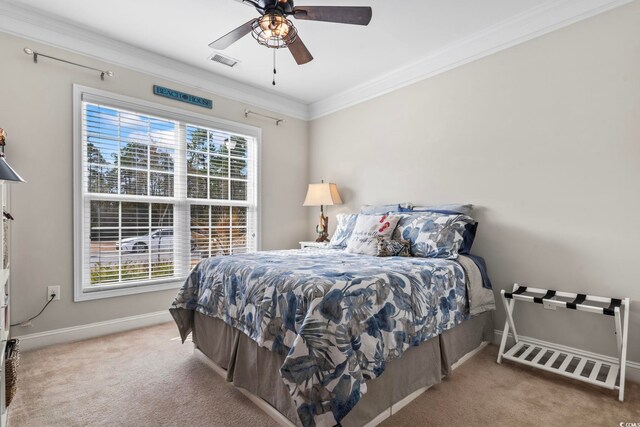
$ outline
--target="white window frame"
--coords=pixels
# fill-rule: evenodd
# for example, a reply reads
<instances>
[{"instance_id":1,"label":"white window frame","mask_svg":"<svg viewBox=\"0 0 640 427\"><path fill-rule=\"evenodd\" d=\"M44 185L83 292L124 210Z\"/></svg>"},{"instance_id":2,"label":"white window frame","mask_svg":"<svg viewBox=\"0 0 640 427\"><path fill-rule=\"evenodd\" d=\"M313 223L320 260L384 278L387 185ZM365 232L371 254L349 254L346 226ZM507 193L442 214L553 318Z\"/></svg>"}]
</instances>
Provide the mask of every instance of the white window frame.
<instances>
[{"instance_id":1,"label":"white window frame","mask_svg":"<svg viewBox=\"0 0 640 427\"><path fill-rule=\"evenodd\" d=\"M83 232L86 222L84 204L83 177L82 104L83 100L100 103L140 113L165 117L191 124L256 138L255 150L256 184L256 250L261 250L262 230L261 223L262 195L261 162L261 148L262 128L247 125L165 105L80 85L73 84L73 182L74 204L74 298L76 302L180 288L186 278L172 278L156 280L147 284L138 282L105 286L94 290L87 290L82 283L84 263L85 244ZM186 151L186 147L179 147L178 151Z\"/></svg>"}]
</instances>

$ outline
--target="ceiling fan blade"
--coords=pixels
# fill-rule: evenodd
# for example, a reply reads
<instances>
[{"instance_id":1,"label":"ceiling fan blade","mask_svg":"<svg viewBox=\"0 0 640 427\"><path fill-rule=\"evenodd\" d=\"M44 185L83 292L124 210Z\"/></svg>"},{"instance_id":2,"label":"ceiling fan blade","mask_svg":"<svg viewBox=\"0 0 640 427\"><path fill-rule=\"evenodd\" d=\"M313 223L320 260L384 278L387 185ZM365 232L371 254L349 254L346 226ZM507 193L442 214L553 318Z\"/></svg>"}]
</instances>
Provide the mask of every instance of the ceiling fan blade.
<instances>
[{"instance_id":1,"label":"ceiling fan blade","mask_svg":"<svg viewBox=\"0 0 640 427\"><path fill-rule=\"evenodd\" d=\"M287 46L298 65L302 65L307 63L313 60L313 57L299 36L298 36L295 41Z\"/></svg>"},{"instance_id":2,"label":"ceiling fan blade","mask_svg":"<svg viewBox=\"0 0 640 427\"><path fill-rule=\"evenodd\" d=\"M303 6L294 8L292 14L296 19L320 21L359 25L368 25L372 17L372 7L366 7L332 6Z\"/></svg>"},{"instance_id":3,"label":"ceiling fan blade","mask_svg":"<svg viewBox=\"0 0 640 427\"><path fill-rule=\"evenodd\" d=\"M256 19L253 19L237 28L220 38L209 44L209 47L220 50L225 49L248 34L252 31L252 25Z\"/></svg>"}]
</instances>

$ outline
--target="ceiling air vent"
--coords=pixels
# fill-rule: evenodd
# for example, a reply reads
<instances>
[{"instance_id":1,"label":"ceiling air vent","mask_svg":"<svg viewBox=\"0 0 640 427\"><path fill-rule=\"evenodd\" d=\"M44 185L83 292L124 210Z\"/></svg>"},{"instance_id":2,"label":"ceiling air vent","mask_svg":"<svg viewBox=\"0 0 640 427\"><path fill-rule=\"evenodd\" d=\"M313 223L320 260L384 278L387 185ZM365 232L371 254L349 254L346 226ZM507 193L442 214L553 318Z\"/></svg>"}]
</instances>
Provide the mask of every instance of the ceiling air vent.
<instances>
[{"instance_id":1,"label":"ceiling air vent","mask_svg":"<svg viewBox=\"0 0 640 427\"><path fill-rule=\"evenodd\" d=\"M214 53L210 58L211 61L219 63L225 65L229 67L233 67L237 65L240 61L234 59L220 54L218 53Z\"/></svg>"}]
</instances>

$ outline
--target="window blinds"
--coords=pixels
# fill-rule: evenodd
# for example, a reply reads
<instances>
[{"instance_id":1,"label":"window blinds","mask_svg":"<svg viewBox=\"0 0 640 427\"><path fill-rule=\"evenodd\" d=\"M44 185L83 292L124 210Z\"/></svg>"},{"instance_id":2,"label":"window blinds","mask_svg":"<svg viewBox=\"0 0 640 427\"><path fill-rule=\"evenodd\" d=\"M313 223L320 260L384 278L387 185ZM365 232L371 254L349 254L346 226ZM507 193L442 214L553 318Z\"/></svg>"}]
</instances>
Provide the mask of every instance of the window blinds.
<instances>
[{"instance_id":1,"label":"window blinds","mask_svg":"<svg viewBox=\"0 0 640 427\"><path fill-rule=\"evenodd\" d=\"M132 286L184 279L192 266L207 257L247 252L257 250L257 142L255 138L201 124L194 124L179 115L157 115L83 98L81 127L82 145L82 285L84 290L97 290L119 286Z\"/></svg>"}]
</instances>

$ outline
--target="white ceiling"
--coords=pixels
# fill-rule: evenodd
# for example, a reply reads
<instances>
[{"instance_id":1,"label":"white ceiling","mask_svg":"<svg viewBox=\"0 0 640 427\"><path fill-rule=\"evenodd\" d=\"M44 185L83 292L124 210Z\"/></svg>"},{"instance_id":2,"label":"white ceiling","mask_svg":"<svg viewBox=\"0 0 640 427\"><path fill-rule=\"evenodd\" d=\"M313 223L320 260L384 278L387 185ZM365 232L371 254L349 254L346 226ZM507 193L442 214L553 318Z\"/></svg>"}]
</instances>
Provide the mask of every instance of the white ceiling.
<instances>
[{"instance_id":1,"label":"white ceiling","mask_svg":"<svg viewBox=\"0 0 640 427\"><path fill-rule=\"evenodd\" d=\"M18 0L14 2L38 9L106 36L257 87L276 92L306 103L314 103L326 97L408 65L450 44L486 29L539 5L540 0L409 0L405 1L357 0L344 1L328 0L298 0L295 5L333 5L372 6L373 18L368 27L298 20L294 22L302 39L316 59L310 63L299 67L286 50L277 52L278 72L276 88L271 85L272 51L260 45L249 35L221 53L242 61L233 69L206 60L214 52L208 47L209 43L257 15L256 9L233 0L111 0L107 2L94 0Z\"/></svg>"},{"instance_id":2,"label":"white ceiling","mask_svg":"<svg viewBox=\"0 0 640 427\"><path fill-rule=\"evenodd\" d=\"M207 44L258 15L254 8L235 0L12 0L0 0L0 30L99 58L112 63L127 66L274 111L305 119L313 119L385 93L632 1L628 0L353 0L296 0L296 6L313 5L372 6L373 18L368 27L295 20L300 36L316 59L310 63L299 67L286 49L277 52L278 67L277 86L271 86L273 51L259 45L250 35L220 53L242 61L232 69L207 60L214 53Z\"/></svg>"}]
</instances>

